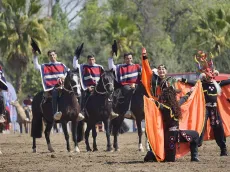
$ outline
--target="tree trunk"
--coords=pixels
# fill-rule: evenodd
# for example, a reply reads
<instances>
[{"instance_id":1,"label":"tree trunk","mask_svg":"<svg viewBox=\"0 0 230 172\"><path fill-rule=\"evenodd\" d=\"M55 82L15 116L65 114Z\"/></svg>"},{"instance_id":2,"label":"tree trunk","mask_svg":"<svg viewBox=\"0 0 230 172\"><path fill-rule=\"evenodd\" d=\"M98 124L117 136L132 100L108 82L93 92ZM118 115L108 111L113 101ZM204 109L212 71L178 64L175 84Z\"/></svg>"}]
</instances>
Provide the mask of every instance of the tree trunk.
<instances>
[{"instance_id":1,"label":"tree trunk","mask_svg":"<svg viewBox=\"0 0 230 172\"><path fill-rule=\"evenodd\" d=\"M22 79L22 73L21 72L17 72L16 75L16 92L17 94L21 93Z\"/></svg>"}]
</instances>

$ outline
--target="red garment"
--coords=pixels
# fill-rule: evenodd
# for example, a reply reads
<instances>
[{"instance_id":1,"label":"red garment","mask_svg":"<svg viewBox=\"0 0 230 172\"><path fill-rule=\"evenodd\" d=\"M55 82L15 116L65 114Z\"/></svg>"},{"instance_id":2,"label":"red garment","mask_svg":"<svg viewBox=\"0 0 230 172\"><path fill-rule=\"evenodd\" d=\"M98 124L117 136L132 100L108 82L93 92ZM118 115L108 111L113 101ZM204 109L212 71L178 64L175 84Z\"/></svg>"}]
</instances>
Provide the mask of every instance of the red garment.
<instances>
[{"instance_id":1,"label":"red garment","mask_svg":"<svg viewBox=\"0 0 230 172\"><path fill-rule=\"evenodd\" d=\"M134 84L132 83L138 84L140 81L139 74L140 76L141 68L139 64L123 64L121 65L117 65L116 74L118 81L121 85Z\"/></svg>"}]
</instances>

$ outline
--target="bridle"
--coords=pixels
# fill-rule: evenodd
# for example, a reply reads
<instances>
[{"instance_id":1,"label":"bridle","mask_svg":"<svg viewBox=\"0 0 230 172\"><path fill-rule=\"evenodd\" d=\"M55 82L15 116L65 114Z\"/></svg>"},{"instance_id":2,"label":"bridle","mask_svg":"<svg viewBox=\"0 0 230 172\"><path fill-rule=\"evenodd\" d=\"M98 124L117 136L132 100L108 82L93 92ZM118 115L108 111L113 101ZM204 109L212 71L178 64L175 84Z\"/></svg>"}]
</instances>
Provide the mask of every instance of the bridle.
<instances>
[{"instance_id":1,"label":"bridle","mask_svg":"<svg viewBox=\"0 0 230 172\"><path fill-rule=\"evenodd\" d=\"M101 76L102 84L105 91L103 92L98 91L97 87L98 87L98 83L97 85L95 88L95 92L99 94L103 94L101 95L108 94L109 93L106 88L107 85L112 85L113 87L114 84L110 82L109 82L105 84L103 78L103 77L105 74L104 72Z\"/></svg>"},{"instance_id":2,"label":"bridle","mask_svg":"<svg viewBox=\"0 0 230 172\"><path fill-rule=\"evenodd\" d=\"M74 91L74 88L77 88L77 91L80 87L80 85L77 81L75 85L72 85L70 81L69 80L69 85L70 89L67 89L63 84L62 88L69 93L73 93L77 95L77 94L81 94L79 93ZM76 75L75 73L74 75Z\"/></svg>"}]
</instances>

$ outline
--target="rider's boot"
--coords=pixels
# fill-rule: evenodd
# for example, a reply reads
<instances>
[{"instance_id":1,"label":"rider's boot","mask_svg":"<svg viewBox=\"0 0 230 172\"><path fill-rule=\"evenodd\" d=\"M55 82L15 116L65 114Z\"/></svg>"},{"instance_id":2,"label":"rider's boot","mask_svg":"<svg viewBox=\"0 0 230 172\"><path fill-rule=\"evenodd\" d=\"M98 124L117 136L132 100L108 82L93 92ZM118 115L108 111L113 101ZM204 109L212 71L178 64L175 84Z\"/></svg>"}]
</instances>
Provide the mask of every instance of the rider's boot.
<instances>
[{"instance_id":1,"label":"rider's boot","mask_svg":"<svg viewBox=\"0 0 230 172\"><path fill-rule=\"evenodd\" d=\"M85 119L84 113L85 114L84 110L82 111L78 114L78 116L77 121L81 121Z\"/></svg>"},{"instance_id":2,"label":"rider's boot","mask_svg":"<svg viewBox=\"0 0 230 172\"><path fill-rule=\"evenodd\" d=\"M62 112L58 112L58 91L54 88L52 91L52 103L54 118L56 120L60 120L62 116Z\"/></svg>"},{"instance_id":3,"label":"rider's boot","mask_svg":"<svg viewBox=\"0 0 230 172\"><path fill-rule=\"evenodd\" d=\"M194 143L190 143L191 158L191 161L194 162L199 162L200 161L198 157L198 144Z\"/></svg>"},{"instance_id":4,"label":"rider's boot","mask_svg":"<svg viewBox=\"0 0 230 172\"><path fill-rule=\"evenodd\" d=\"M110 120L112 120L118 117L120 115L118 114L113 111L112 111L110 116Z\"/></svg>"},{"instance_id":5,"label":"rider's boot","mask_svg":"<svg viewBox=\"0 0 230 172\"><path fill-rule=\"evenodd\" d=\"M227 148L225 147L226 148L222 148L221 151L220 156L228 156Z\"/></svg>"},{"instance_id":6,"label":"rider's boot","mask_svg":"<svg viewBox=\"0 0 230 172\"><path fill-rule=\"evenodd\" d=\"M125 113L124 117L127 118L131 119L129 118L131 118L135 119L135 117L132 111L130 110L129 110Z\"/></svg>"}]
</instances>

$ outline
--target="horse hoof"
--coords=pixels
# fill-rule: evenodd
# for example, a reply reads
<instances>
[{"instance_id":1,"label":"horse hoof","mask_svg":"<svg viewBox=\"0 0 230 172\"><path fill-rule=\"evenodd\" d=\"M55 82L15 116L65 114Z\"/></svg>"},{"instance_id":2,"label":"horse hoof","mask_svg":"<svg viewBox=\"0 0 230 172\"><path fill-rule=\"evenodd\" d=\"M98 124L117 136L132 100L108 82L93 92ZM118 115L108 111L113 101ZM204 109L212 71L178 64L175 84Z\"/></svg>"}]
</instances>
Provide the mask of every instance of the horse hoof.
<instances>
[{"instance_id":1,"label":"horse hoof","mask_svg":"<svg viewBox=\"0 0 230 172\"><path fill-rule=\"evenodd\" d=\"M116 148L115 151L119 152L121 150L118 148Z\"/></svg>"},{"instance_id":2,"label":"horse hoof","mask_svg":"<svg viewBox=\"0 0 230 172\"><path fill-rule=\"evenodd\" d=\"M33 149L33 153L36 153L38 151L35 149Z\"/></svg>"},{"instance_id":3,"label":"horse hoof","mask_svg":"<svg viewBox=\"0 0 230 172\"><path fill-rule=\"evenodd\" d=\"M92 150L91 149L87 149L87 152L92 152Z\"/></svg>"},{"instance_id":4,"label":"horse hoof","mask_svg":"<svg viewBox=\"0 0 230 172\"><path fill-rule=\"evenodd\" d=\"M48 144L48 150L51 152L55 152L51 145L52 144Z\"/></svg>"},{"instance_id":5,"label":"horse hoof","mask_svg":"<svg viewBox=\"0 0 230 172\"><path fill-rule=\"evenodd\" d=\"M51 152L55 152L53 148L51 148L47 149Z\"/></svg>"},{"instance_id":6,"label":"horse hoof","mask_svg":"<svg viewBox=\"0 0 230 172\"><path fill-rule=\"evenodd\" d=\"M80 153L80 150L77 146L75 149L75 153Z\"/></svg>"},{"instance_id":7,"label":"horse hoof","mask_svg":"<svg viewBox=\"0 0 230 172\"><path fill-rule=\"evenodd\" d=\"M141 152L144 152L144 149L143 148L139 148L140 153Z\"/></svg>"},{"instance_id":8,"label":"horse hoof","mask_svg":"<svg viewBox=\"0 0 230 172\"><path fill-rule=\"evenodd\" d=\"M113 152L113 149L111 147L107 147L106 151L109 152Z\"/></svg>"},{"instance_id":9,"label":"horse hoof","mask_svg":"<svg viewBox=\"0 0 230 172\"><path fill-rule=\"evenodd\" d=\"M94 148L93 151L94 152L98 151L98 149L96 148Z\"/></svg>"}]
</instances>

